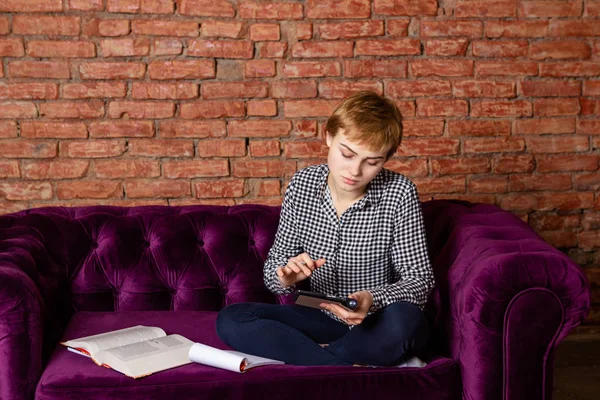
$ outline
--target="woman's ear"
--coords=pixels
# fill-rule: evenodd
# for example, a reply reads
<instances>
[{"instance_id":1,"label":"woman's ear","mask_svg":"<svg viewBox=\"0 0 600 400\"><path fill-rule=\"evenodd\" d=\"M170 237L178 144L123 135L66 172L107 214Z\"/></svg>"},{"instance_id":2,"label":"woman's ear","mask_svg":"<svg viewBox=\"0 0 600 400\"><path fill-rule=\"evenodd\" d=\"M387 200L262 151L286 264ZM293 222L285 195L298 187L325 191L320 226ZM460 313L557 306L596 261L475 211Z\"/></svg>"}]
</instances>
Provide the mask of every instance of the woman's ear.
<instances>
[{"instance_id":1,"label":"woman's ear","mask_svg":"<svg viewBox=\"0 0 600 400\"><path fill-rule=\"evenodd\" d=\"M326 143L328 147L332 147L331 146L333 140L333 136L327 131L325 131L325 135Z\"/></svg>"}]
</instances>

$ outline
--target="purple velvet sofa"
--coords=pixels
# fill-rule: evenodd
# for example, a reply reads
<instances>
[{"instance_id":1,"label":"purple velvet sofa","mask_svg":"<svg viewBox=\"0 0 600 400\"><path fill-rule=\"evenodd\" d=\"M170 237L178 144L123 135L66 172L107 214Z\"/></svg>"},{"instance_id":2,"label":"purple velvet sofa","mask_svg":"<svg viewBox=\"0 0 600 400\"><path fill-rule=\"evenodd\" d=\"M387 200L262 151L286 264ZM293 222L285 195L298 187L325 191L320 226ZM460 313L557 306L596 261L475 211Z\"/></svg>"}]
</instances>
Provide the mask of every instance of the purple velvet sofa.
<instances>
[{"instance_id":1,"label":"purple velvet sofa","mask_svg":"<svg viewBox=\"0 0 600 400\"><path fill-rule=\"evenodd\" d=\"M262 278L262 264L273 241L280 208L254 205L163 207L119 207L41 208L0 216L0 400L43 399L287 399L361 399L367 398L472 399L551 399L553 370L553 348L586 316L590 306L589 284L579 267L566 256L549 245L515 215L490 205L438 200L423 203L430 252L437 283L427 308L433 331L426 353L421 355L429 364L422 368L323 367L267 366L242 374L191 364L136 380L96 365L91 360L67 351L59 341L140 324L162 327L167 333L179 333L192 340L226 349L215 334L215 320L218 310L230 303L249 301L288 303L291 298L275 296L265 289Z\"/></svg>"}]
</instances>

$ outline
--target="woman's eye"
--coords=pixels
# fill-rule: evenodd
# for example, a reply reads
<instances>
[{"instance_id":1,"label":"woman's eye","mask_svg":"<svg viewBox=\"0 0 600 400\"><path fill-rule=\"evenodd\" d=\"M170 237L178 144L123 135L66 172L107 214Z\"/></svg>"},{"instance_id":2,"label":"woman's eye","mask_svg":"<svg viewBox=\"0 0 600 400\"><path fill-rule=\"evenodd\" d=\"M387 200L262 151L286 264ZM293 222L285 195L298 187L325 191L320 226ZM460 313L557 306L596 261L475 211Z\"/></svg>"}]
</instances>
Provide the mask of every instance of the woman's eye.
<instances>
[{"instance_id":1,"label":"woman's eye","mask_svg":"<svg viewBox=\"0 0 600 400\"><path fill-rule=\"evenodd\" d=\"M371 166L377 166L378 164L378 162L369 162L367 163Z\"/></svg>"},{"instance_id":2,"label":"woman's eye","mask_svg":"<svg viewBox=\"0 0 600 400\"><path fill-rule=\"evenodd\" d=\"M352 156L351 154L347 154L342 152L342 156L345 158L351 158Z\"/></svg>"}]
</instances>

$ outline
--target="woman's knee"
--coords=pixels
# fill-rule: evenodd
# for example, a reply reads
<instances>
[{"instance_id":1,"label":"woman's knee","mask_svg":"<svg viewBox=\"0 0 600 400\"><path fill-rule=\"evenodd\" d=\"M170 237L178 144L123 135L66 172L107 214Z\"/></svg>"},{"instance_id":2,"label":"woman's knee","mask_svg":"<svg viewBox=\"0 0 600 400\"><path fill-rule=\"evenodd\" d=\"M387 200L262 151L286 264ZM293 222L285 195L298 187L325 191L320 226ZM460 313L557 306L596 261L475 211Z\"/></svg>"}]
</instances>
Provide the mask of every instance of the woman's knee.
<instances>
[{"instance_id":1,"label":"woman's knee","mask_svg":"<svg viewBox=\"0 0 600 400\"><path fill-rule=\"evenodd\" d=\"M249 308L247 303L237 303L224 307L219 313L216 320L216 330L219 337L227 343L230 336L239 330L241 324L248 319Z\"/></svg>"},{"instance_id":2,"label":"woman's knee","mask_svg":"<svg viewBox=\"0 0 600 400\"><path fill-rule=\"evenodd\" d=\"M394 332L399 332L403 338L416 338L418 342L423 342L423 339L427 339L429 332L428 322L424 313L420 308L413 304L405 302L399 302L388 305L386 312L386 318L390 317Z\"/></svg>"}]
</instances>

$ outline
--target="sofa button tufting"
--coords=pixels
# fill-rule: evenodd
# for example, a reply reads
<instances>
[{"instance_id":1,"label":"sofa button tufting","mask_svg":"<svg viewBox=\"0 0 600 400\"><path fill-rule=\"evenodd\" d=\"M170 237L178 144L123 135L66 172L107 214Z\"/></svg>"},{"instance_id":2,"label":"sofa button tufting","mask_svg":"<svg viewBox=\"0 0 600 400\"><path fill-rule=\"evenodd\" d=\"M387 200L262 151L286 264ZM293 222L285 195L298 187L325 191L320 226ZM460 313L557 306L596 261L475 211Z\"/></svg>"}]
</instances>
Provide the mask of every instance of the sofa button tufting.
<instances>
[{"instance_id":1,"label":"sofa button tufting","mask_svg":"<svg viewBox=\"0 0 600 400\"><path fill-rule=\"evenodd\" d=\"M92 242L90 246L93 250L94 249L98 248L98 243L96 242Z\"/></svg>"},{"instance_id":2,"label":"sofa button tufting","mask_svg":"<svg viewBox=\"0 0 600 400\"><path fill-rule=\"evenodd\" d=\"M250 246L254 246L255 244L255 240L253 238L249 238L248 243Z\"/></svg>"},{"instance_id":3,"label":"sofa button tufting","mask_svg":"<svg viewBox=\"0 0 600 400\"><path fill-rule=\"evenodd\" d=\"M203 240L199 239L197 241L197 245L201 247L201 246L205 245L204 244Z\"/></svg>"},{"instance_id":4,"label":"sofa button tufting","mask_svg":"<svg viewBox=\"0 0 600 400\"><path fill-rule=\"evenodd\" d=\"M147 248L148 247L150 247L150 242L146 240L144 240L143 245L143 246Z\"/></svg>"}]
</instances>

